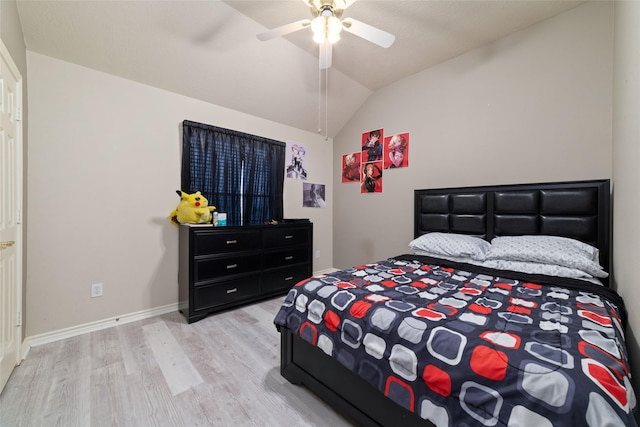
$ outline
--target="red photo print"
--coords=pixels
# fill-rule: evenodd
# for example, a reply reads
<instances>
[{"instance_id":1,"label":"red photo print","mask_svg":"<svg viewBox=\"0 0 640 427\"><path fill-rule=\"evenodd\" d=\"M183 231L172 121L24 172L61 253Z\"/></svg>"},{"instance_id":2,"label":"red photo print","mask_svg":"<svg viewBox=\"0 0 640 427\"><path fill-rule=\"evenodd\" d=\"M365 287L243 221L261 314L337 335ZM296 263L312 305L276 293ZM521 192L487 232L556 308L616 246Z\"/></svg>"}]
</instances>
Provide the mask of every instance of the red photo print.
<instances>
[{"instance_id":1,"label":"red photo print","mask_svg":"<svg viewBox=\"0 0 640 427\"><path fill-rule=\"evenodd\" d=\"M361 160L363 163L366 162L381 161L383 153L383 137L384 133L383 129L376 129L362 134L362 156Z\"/></svg>"},{"instance_id":2,"label":"red photo print","mask_svg":"<svg viewBox=\"0 0 640 427\"><path fill-rule=\"evenodd\" d=\"M409 132L397 134L384 138L384 169L408 167L409 163Z\"/></svg>"},{"instance_id":3,"label":"red photo print","mask_svg":"<svg viewBox=\"0 0 640 427\"><path fill-rule=\"evenodd\" d=\"M382 173L383 161L377 161L375 162L369 162L363 163L362 168L361 193L377 193L382 192Z\"/></svg>"},{"instance_id":4,"label":"red photo print","mask_svg":"<svg viewBox=\"0 0 640 427\"><path fill-rule=\"evenodd\" d=\"M361 178L360 174L361 172L360 165L361 167L361 152L353 152L355 153L345 154L342 157L342 183L355 182L360 182Z\"/></svg>"}]
</instances>

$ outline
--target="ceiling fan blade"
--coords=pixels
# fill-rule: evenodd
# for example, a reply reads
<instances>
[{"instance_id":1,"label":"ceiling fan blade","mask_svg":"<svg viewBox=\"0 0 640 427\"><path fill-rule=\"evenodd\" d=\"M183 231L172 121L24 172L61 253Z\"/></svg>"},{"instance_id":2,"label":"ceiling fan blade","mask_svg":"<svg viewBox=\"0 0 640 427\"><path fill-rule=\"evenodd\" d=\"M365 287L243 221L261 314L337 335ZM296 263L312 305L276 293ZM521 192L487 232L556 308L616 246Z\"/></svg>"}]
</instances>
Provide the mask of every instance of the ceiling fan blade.
<instances>
[{"instance_id":1,"label":"ceiling fan blade","mask_svg":"<svg viewBox=\"0 0 640 427\"><path fill-rule=\"evenodd\" d=\"M365 23L351 18L345 18L342 22L344 30L371 42L385 48L387 48L391 46L395 40L395 36L391 34Z\"/></svg>"},{"instance_id":2,"label":"ceiling fan blade","mask_svg":"<svg viewBox=\"0 0 640 427\"><path fill-rule=\"evenodd\" d=\"M357 1L358 0L343 0L344 4L345 4L343 8L344 9L348 8L349 7Z\"/></svg>"},{"instance_id":3,"label":"ceiling fan blade","mask_svg":"<svg viewBox=\"0 0 640 427\"><path fill-rule=\"evenodd\" d=\"M319 45L319 69L327 69L331 67L332 63L332 44L326 41Z\"/></svg>"},{"instance_id":4,"label":"ceiling fan blade","mask_svg":"<svg viewBox=\"0 0 640 427\"><path fill-rule=\"evenodd\" d=\"M261 33L257 34L257 38L262 41L266 41L274 38L282 36L301 30L310 26L311 20L307 19L303 19L298 21L278 27L272 29Z\"/></svg>"}]
</instances>

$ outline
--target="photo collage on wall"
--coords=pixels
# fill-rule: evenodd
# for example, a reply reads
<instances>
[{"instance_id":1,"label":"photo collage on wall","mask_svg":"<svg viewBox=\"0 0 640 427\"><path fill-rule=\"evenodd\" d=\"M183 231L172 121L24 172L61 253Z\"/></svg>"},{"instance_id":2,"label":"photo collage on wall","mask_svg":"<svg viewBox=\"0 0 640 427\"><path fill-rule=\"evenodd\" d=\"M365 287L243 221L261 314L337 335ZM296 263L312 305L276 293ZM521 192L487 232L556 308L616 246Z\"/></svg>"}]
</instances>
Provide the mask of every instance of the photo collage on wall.
<instances>
[{"instance_id":1,"label":"photo collage on wall","mask_svg":"<svg viewBox=\"0 0 640 427\"><path fill-rule=\"evenodd\" d=\"M342 155L342 183L360 182L361 193L382 193L383 175L383 170L389 169L404 168L409 167L409 132L393 134L385 137L383 128L362 133L360 151Z\"/></svg>"}]
</instances>

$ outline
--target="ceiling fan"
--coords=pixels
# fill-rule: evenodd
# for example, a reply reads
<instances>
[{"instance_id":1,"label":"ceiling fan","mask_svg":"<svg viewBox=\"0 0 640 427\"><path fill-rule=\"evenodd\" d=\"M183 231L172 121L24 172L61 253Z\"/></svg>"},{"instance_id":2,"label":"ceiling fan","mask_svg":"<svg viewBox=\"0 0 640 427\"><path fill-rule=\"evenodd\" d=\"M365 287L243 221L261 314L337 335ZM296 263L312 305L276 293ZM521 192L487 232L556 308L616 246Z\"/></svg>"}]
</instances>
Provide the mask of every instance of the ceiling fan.
<instances>
[{"instance_id":1,"label":"ceiling fan","mask_svg":"<svg viewBox=\"0 0 640 427\"><path fill-rule=\"evenodd\" d=\"M342 29L366 40L385 48L390 47L395 40L395 36L363 22L350 18L341 19L344 10L357 0L301 0L311 8L312 19L304 19L257 34L257 38L262 41L266 41L276 37L282 36L310 27L313 33L313 38L320 46L320 68L325 69L331 67L332 45L340 39L340 33Z\"/></svg>"}]
</instances>

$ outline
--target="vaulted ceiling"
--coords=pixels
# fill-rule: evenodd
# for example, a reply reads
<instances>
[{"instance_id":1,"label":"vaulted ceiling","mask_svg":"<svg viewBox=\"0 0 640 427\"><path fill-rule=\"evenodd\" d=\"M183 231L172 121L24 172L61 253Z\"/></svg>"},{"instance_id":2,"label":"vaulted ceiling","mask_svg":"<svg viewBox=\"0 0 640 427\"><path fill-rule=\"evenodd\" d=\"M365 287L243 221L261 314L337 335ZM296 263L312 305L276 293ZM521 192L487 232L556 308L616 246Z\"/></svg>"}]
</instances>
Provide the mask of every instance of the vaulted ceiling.
<instances>
[{"instance_id":1,"label":"vaulted ceiling","mask_svg":"<svg viewBox=\"0 0 640 427\"><path fill-rule=\"evenodd\" d=\"M438 0L410 1L357 0L343 14L396 35L395 43L387 50L343 30L341 39L334 45L332 67L322 72L318 65L318 45L313 42L308 28L286 36L262 42L255 37L257 33L311 16L310 9L303 0L184 0L128 1L18 0L18 10L28 50L277 122L313 132L320 131L333 137L375 90L477 47L559 14L584 2L564 0Z\"/></svg>"}]
</instances>

